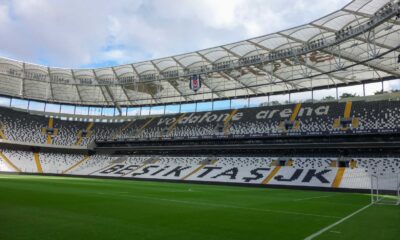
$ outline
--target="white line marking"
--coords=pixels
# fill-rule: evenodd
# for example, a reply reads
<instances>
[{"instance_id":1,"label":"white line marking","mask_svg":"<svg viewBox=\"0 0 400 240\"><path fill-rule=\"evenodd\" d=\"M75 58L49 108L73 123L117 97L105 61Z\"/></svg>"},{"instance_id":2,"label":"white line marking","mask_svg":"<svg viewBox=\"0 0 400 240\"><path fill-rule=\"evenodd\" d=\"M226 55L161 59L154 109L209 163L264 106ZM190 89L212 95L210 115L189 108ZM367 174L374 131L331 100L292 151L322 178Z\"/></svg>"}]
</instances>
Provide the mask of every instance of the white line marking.
<instances>
[{"instance_id":1,"label":"white line marking","mask_svg":"<svg viewBox=\"0 0 400 240\"><path fill-rule=\"evenodd\" d=\"M347 216L332 224L326 227L311 235L305 238L304 240L309 240L313 239L318 236L330 229L338 225L352 217L357 214L361 212L366 209L372 205L372 203L371 203L354 212Z\"/></svg>"},{"instance_id":2,"label":"white line marking","mask_svg":"<svg viewBox=\"0 0 400 240\"><path fill-rule=\"evenodd\" d=\"M324 196L311 197L307 198L298 199L292 200L295 201L300 201L309 200L323 198L330 197L333 195L326 195Z\"/></svg>"}]
</instances>

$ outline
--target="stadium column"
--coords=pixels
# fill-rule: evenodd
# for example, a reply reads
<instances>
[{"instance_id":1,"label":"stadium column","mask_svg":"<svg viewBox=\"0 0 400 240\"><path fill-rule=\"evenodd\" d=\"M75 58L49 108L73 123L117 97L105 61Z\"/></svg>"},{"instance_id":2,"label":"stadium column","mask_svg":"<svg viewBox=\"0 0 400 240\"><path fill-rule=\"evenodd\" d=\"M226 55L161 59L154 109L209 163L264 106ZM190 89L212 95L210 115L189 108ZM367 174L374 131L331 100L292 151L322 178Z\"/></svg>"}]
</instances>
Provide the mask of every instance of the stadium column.
<instances>
[{"instance_id":1,"label":"stadium column","mask_svg":"<svg viewBox=\"0 0 400 240\"><path fill-rule=\"evenodd\" d=\"M34 159L36 164L38 174L39 173L43 173L42 167L40 161L39 152L34 152L33 155L34 155Z\"/></svg>"},{"instance_id":2,"label":"stadium column","mask_svg":"<svg viewBox=\"0 0 400 240\"><path fill-rule=\"evenodd\" d=\"M2 158L7 164L8 165L12 168L17 172L22 172L21 169L20 169L9 160L7 156L6 157L2 151L0 151L0 158Z\"/></svg>"},{"instance_id":3,"label":"stadium column","mask_svg":"<svg viewBox=\"0 0 400 240\"><path fill-rule=\"evenodd\" d=\"M81 143L83 139L82 135L82 131L79 131L78 134L78 138L75 144L76 145L81 145ZM94 122L90 122L87 127L86 130L88 132L93 128L94 124Z\"/></svg>"},{"instance_id":4,"label":"stadium column","mask_svg":"<svg viewBox=\"0 0 400 240\"><path fill-rule=\"evenodd\" d=\"M340 167L337 172L334 180L331 186L333 188L337 188L339 187L343 177L345 170L345 168L344 167Z\"/></svg>"},{"instance_id":5,"label":"stadium column","mask_svg":"<svg viewBox=\"0 0 400 240\"><path fill-rule=\"evenodd\" d=\"M85 162L89 159L89 156L88 155L84 155L84 158L72 166L62 172L62 174L65 174L72 170L78 166Z\"/></svg>"},{"instance_id":6,"label":"stadium column","mask_svg":"<svg viewBox=\"0 0 400 240\"><path fill-rule=\"evenodd\" d=\"M227 135L229 134L229 130L232 125L230 124L229 124L234 115L239 111L236 109L234 109L228 116L224 121L224 134Z\"/></svg>"},{"instance_id":7,"label":"stadium column","mask_svg":"<svg viewBox=\"0 0 400 240\"><path fill-rule=\"evenodd\" d=\"M50 117L48 121L48 129L53 129L54 121L53 117ZM51 134L47 134L47 139L46 143L48 144L52 144L52 138Z\"/></svg>"}]
</instances>

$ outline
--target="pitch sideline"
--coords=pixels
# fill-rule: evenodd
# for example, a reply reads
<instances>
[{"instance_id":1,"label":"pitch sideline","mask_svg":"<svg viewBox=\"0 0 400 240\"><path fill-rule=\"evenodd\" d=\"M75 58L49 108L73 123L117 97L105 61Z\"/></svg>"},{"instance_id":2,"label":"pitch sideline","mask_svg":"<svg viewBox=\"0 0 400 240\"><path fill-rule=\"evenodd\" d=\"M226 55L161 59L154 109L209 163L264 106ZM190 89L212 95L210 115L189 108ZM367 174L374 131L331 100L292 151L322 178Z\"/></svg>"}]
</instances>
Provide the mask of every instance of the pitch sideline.
<instances>
[{"instance_id":1,"label":"pitch sideline","mask_svg":"<svg viewBox=\"0 0 400 240\"><path fill-rule=\"evenodd\" d=\"M357 214L363 211L372 205L374 205L371 203L361 208L347 216L328 226L309 236L304 239L305 240L311 240L325 232L330 229L338 225L352 217Z\"/></svg>"}]
</instances>

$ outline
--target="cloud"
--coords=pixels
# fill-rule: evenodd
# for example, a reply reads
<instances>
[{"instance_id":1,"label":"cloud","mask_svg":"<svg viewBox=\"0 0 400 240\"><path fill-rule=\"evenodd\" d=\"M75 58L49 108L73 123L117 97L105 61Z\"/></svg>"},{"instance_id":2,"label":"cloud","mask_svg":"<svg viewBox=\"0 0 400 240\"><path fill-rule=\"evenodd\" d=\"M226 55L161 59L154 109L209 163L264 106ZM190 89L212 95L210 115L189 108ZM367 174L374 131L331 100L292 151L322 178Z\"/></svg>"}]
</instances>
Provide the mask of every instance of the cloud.
<instances>
[{"instance_id":1,"label":"cloud","mask_svg":"<svg viewBox=\"0 0 400 240\"><path fill-rule=\"evenodd\" d=\"M7 24L8 20L9 20L8 17L8 7L9 6L5 5L0 4L0 26L5 26L3 25Z\"/></svg>"},{"instance_id":2,"label":"cloud","mask_svg":"<svg viewBox=\"0 0 400 240\"><path fill-rule=\"evenodd\" d=\"M350 0L326 0L322 1L296 0L217 0L139 0L133 1L123 0L110 2L106 0L60 0L56 1L48 0L5 0L0 6L0 53L5 56L25 61L64 67L88 67L127 63L167 56L192 51L241 40L281 30L311 21L336 10L345 5Z\"/></svg>"}]
</instances>

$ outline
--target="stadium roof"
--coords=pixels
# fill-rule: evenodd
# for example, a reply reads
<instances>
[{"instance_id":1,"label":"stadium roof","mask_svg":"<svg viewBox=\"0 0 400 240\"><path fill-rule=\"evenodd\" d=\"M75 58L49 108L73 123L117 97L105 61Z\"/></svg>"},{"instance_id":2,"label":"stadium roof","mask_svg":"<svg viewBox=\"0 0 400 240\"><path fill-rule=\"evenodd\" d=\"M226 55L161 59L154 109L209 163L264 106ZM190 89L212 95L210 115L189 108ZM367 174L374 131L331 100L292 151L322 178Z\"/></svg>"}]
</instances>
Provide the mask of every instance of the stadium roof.
<instances>
[{"instance_id":1,"label":"stadium roof","mask_svg":"<svg viewBox=\"0 0 400 240\"><path fill-rule=\"evenodd\" d=\"M75 69L55 68L17 61L0 57L0 94L15 97L53 102L85 105L122 106L146 105L231 98L271 94L279 92L288 92L360 82L367 80L400 77L398 58L400 38L400 21L395 19L398 9L398 1L388 7L389 0L354 0L340 10L307 24L279 32L225 45L174 56L118 66L94 69ZM189 88L189 77L195 74L200 74L203 83L201 88L196 92Z\"/></svg>"}]
</instances>

